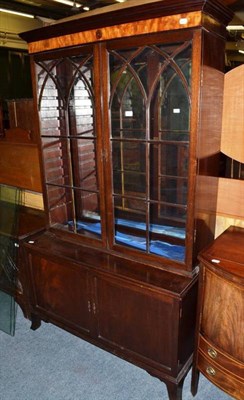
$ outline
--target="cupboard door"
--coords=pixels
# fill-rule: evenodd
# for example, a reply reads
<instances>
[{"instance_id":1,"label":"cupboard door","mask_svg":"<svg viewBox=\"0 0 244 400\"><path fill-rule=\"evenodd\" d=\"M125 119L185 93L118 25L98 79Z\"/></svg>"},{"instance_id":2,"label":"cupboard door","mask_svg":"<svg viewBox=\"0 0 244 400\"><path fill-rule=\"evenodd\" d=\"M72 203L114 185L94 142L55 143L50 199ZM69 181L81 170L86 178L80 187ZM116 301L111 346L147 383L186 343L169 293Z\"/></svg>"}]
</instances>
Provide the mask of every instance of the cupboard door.
<instances>
[{"instance_id":1,"label":"cupboard door","mask_svg":"<svg viewBox=\"0 0 244 400\"><path fill-rule=\"evenodd\" d=\"M34 254L30 256L30 262L32 286L34 307L49 319L85 333L90 333L90 314L89 285L88 272L85 268L75 265L57 261L53 261L42 256Z\"/></svg>"},{"instance_id":2,"label":"cupboard door","mask_svg":"<svg viewBox=\"0 0 244 400\"><path fill-rule=\"evenodd\" d=\"M93 48L84 46L72 52L68 56L64 54L59 58L54 54L46 59L36 59L35 67L38 92L38 103L39 111L41 144L44 167L45 191L50 225L57 229L81 235L89 239L101 240L102 233L101 212L103 201L100 190L103 186L101 181L100 166L102 157L98 149L100 140L98 118L96 107L99 97L95 95L95 81Z\"/></svg>"},{"instance_id":3,"label":"cupboard door","mask_svg":"<svg viewBox=\"0 0 244 400\"><path fill-rule=\"evenodd\" d=\"M244 291L242 286L227 279L205 268L205 275L204 302L202 312L201 333L219 348L241 362L244 362L243 345L243 335L238 333L244 332L244 310L243 306L244 302Z\"/></svg>"},{"instance_id":4,"label":"cupboard door","mask_svg":"<svg viewBox=\"0 0 244 400\"><path fill-rule=\"evenodd\" d=\"M103 279L98 277L95 282L96 307L99 339L128 353L130 357L134 357L141 360L147 364L152 360L169 373L172 372L173 363L177 340L174 339L177 334L177 324L175 298L149 290L140 286L130 286L125 283Z\"/></svg>"},{"instance_id":5,"label":"cupboard door","mask_svg":"<svg viewBox=\"0 0 244 400\"><path fill-rule=\"evenodd\" d=\"M182 262L185 260L185 241L187 218L187 209L190 131L191 73L191 61L192 47L191 40L179 43L167 43L163 44L147 43L133 47L109 48L110 86L110 95L109 102L111 121L110 144L112 156L112 196L114 243L141 251L145 254L151 254Z\"/></svg>"}]
</instances>

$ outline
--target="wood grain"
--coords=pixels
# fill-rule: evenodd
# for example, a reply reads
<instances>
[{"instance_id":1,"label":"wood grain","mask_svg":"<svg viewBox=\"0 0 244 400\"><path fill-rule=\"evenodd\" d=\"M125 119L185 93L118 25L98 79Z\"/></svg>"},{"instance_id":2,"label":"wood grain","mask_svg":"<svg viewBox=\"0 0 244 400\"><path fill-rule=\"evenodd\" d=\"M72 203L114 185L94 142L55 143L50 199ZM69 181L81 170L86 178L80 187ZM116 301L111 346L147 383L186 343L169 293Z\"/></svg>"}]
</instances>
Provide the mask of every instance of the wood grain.
<instances>
[{"instance_id":1,"label":"wood grain","mask_svg":"<svg viewBox=\"0 0 244 400\"><path fill-rule=\"evenodd\" d=\"M213 364L208 362L202 354L200 354L199 357L199 363L198 365L201 372L217 386L232 396L236 399L241 400L243 400L244 391L243 386L244 385L240 383L239 379L236 379L235 377L219 367L217 367ZM214 376L209 377L211 376L207 373L207 371L209 367L213 368L215 372Z\"/></svg>"},{"instance_id":2,"label":"wood grain","mask_svg":"<svg viewBox=\"0 0 244 400\"><path fill-rule=\"evenodd\" d=\"M42 192L40 171L39 158L38 150L37 145L33 144L21 143L7 142L1 141L0 144L0 183L9 185L37 192Z\"/></svg>"},{"instance_id":3,"label":"wood grain","mask_svg":"<svg viewBox=\"0 0 244 400\"><path fill-rule=\"evenodd\" d=\"M70 34L44 40L36 41L29 44L29 53L37 53L58 48L90 43L99 41L108 40L125 37L159 32L164 31L195 27L200 25L202 20L202 13L198 11L197 12L193 12L161 17L145 20L138 21L137 23L126 23L108 27L75 33L71 35Z\"/></svg>"},{"instance_id":4,"label":"wood grain","mask_svg":"<svg viewBox=\"0 0 244 400\"><path fill-rule=\"evenodd\" d=\"M243 271L244 249L244 229L232 226L216 239L204 250L199 255L200 266L199 283L198 311L196 337L196 341L192 379L192 394L196 395L199 378L199 372L205 375L210 381L236 399L242 400L244 395L244 353L243 342L244 320L244 275Z\"/></svg>"},{"instance_id":5,"label":"wood grain","mask_svg":"<svg viewBox=\"0 0 244 400\"><path fill-rule=\"evenodd\" d=\"M206 272L205 285L205 299L203 307L202 326L204 333L214 343L223 350L237 359L244 362L243 345L243 338L241 333L244 332L244 311L243 307L244 303L244 288L232 282L227 281L221 277L207 270Z\"/></svg>"},{"instance_id":6,"label":"wood grain","mask_svg":"<svg viewBox=\"0 0 244 400\"><path fill-rule=\"evenodd\" d=\"M244 181L232 179L222 178L218 178L218 196L217 209L217 213L223 215L228 215L233 217L238 218L244 219Z\"/></svg>"},{"instance_id":7,"label":"wood grain","mask_svg":"<svg viewBox=\"0 0 244 400\"><path fill-rule=\"evenodd\" d=\"M221 143L221 151L229 157L242 163L244 163L244 64L243 64L225 74L224 91L223 113Z\"/></svg>"}]
</instances>

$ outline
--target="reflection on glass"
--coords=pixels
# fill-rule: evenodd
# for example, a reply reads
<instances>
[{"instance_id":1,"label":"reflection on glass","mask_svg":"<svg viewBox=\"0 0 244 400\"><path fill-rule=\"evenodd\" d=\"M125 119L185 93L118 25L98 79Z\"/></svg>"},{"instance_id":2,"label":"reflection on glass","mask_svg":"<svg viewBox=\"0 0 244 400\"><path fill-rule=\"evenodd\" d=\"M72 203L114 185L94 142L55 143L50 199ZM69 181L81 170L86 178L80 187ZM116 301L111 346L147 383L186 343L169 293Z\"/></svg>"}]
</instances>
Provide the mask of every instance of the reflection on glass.
<instances>
[{"instance_id":1,"label":"reflection on glass","mask_svg":"<svg viewBox=\"0 0 244 400\"><path fill-rule=\"evenodd\" d=\"M121 195L129 194L133 194L133 192L139 193L144 195L144 197L146 196L145 189L145 176L146 172L145 169L146 161L145 144L143 143L123 141L114 141L112 149L113 168L114 184L114 192L123 194Z\"/></svg>"},{"instance_id":2,"label":"reflection on glass","mask_svg":"<svg viewBox=\"0 0 244 400\"><path fill-rule=\"evenodd\" d=\"M14 336L15 328L15 323L17 308L17 304L13 296L9 295L4 289L8 291L14 292L19 285L17 277L18 266L17 261L18 253L16 245L16 237L18 236L19 228L19 210L22 203L22 189L1 184L0 187L0 285L3 290L0 291L0 330Z\"/></svg>"},{"instance_id":3,"label":"reflection on glass","mask_svg":"<svg viewBox=\"0 0 244 400\"><path fill-rule=\"evenodd\" d=\"M115 242L151 253L180 261L184 261L185 251L185 240L188 164L189 153L191 62L191 42L162 45L150 45L142 47L116 50L110 50L110 86L111 133L113 168L113 194L114 198Z\"/></svg>"},{"instance_id":4,"label":"reflection on glass","mask_svg":"<svg viewBox=\"0 0 244 400\"><path fill-rule=\"evenodd\" d=\"M12 336L14 336L15 332L15 326L17 311L17 304L15 301L14 297L13 297L6 293L2 291L0 291L0 330Z\"/></svg>"},{"instance_id":5,"label":"reflection on glass","mask_svg":"<svg viewBox=\"0 0 244 400\"><path fill-rule=\"evenodd\" d=\"M41 134L43 155L46 167L45 172L45 177L51 224L55 224L65 229L84 234L91 231L88 225L81 228L79 224L86 218L86 224L90 219L91 224L95 221L100 220L99 192L97 174L96 133L94 127L95 122L94 107L93 68L93 55L84 53L83 55L54 60L45 60L37 63L36 70L38 79L39 95L38 101L39 105Z\"/></svg>"}]
</instances>

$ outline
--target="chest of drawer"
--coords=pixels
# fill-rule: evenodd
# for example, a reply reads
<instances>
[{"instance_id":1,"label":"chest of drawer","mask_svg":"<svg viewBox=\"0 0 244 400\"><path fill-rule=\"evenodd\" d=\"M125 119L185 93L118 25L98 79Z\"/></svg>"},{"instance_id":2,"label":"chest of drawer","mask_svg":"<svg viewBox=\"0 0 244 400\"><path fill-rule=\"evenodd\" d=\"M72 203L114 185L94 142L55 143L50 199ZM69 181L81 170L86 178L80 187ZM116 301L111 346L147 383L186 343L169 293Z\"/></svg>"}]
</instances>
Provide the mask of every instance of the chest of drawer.
<instances>
[{"instance_id":1,"label":"chest of drawer","mask_svg":"<svg viewBox=\"0 0 244 400\"><path fill-rule=\"evenodd\" d=\"M222 351L212 343L204 338L201 334L199 340L199 347L198 349L209 362L214 362L214 364L226 370L230 373L234 375L240 380L244 383L244 364L240 362L226 353Z\"/></svg>"},{"instance_id":2,"label":"chest of drawer","mask_svg":"<svg viewBox=\"0 0 244 400\"><path fill-rule=\"evenodd\" d=\"M219 387L233 397L238 400L244 400L244 385L243 381L241 382L239 378L224 369L218 364L213 361L199 351L198 356L198 368L201 373L208 379L214 383L215 385Z\"/></svg>"}]
</instances>

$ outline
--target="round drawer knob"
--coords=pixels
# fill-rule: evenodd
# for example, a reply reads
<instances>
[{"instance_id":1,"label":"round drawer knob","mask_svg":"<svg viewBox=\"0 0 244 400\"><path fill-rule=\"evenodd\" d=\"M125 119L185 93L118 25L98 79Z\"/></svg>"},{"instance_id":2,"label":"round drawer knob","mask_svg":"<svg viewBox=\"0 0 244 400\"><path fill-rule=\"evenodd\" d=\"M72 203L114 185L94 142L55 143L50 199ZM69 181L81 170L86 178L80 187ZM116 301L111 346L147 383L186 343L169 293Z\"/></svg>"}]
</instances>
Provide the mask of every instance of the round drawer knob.
<instances>
[{"instance_id":1,"label":"round drawer knob","mask_svg":"<svg viewBox=\"0 0 244 400\"><path fill-rule=\"evenodd\" d=\"M216 373L214 368L210 367L207 367L206 370L207 374L211 376L215 376Z\"/></svg>"},{"instance_id":2,"label":"round drawer knob","mask_svg":"<svg viewBox=\"0 0 244 400\"><path fill-rule=\"evenodd\" d=\"M207 350L209 356L213 359L215 359L217 357L217 353L216 350L212 349L213 348L208 348L208 352Z\"/></svg>"}]
</instances>

